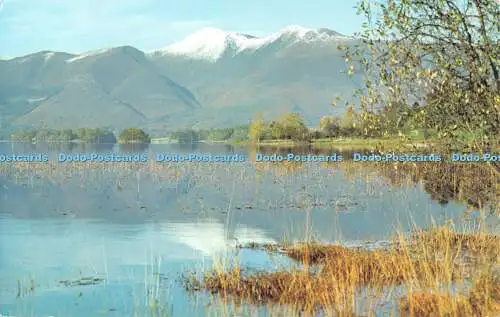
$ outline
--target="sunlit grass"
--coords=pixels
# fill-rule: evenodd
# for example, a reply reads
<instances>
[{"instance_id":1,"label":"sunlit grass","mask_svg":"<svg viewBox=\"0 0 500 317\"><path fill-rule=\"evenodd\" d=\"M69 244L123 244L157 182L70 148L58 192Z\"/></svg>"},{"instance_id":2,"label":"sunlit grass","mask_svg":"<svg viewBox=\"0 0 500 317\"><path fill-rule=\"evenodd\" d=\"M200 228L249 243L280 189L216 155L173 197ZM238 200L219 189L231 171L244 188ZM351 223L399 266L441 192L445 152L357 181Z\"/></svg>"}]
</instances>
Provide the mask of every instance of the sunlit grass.
<instances>
[{"instance_id":1,"label":"sunlit grass","mask_svg":"<svg viewBox=\"0 0 500 317\"><path fill-rule=\"evenodd\" d=\"M496 316L500 311L500 280L496 277L490 275L476 278L468 294L466 295L459 295L447 293L439 293L434 291L410 293L400 300L400 312L402 316L459 316L463 317L474 316Z\"/></svg>"},{"instance_id":2,"label":"sunlit grass","mask_svg":"<svg viewBox=\"0 0 500 317\"><path fill-rule=\"evenodd\" d=\"M348 316L360 310L369 310L374 307L358 307L357 300L363 290L370 294L369 306L388 299L399 300L401 312L409 316L443 316L443 313L452 316L471 316L471 312L480 316L492 316L500 312L499 284L497 279L500 249L500 237L481 233L456 233L446 228L439 228L409 236L397 235L389 248L372 250L358 248L347 248L340 245L313 243L304 243L279 247L287 256L299 262L301 266L270 272L249 273L237 264L227 269L217 267L204 273L202 277L197 279L192 276L185 281L187 290L206 291L224 298L239 302L244 301L255 304L284 304L306 312L322 311L327 314ZM405 290L404 294L394 297L398 288ZM474 261L468 261L472 253Z\"/></svg>"}]
</instances>

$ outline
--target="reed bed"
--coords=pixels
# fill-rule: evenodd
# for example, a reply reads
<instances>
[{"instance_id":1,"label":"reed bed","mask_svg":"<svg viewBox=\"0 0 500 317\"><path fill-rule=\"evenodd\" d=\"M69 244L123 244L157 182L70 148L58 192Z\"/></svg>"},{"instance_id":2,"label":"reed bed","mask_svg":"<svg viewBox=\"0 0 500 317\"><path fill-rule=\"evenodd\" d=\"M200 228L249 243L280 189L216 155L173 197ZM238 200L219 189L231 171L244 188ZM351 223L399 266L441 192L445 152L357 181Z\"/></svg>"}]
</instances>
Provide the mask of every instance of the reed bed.
<instances>
[{"instance_id":1,"label":"reed bed","mask_svg":"<svg viewBox=\"0 0 500 317\"><path fill-rule=\"evenodd\" d=\"M421 183L424 190L430 194L432 199L446 205L449 201L458 201L468 206L469 211L490 209L490 214L500 215L500 190L498 186L499 170L495 166L487 164L409 163L363 163L346 161L341 163L318 163L322 171L330 170L334 173L341 172L344 178L351 182L361 178L365 181L368 191L372 191L372 186L411 187ZM318 196L318 192L326 192L325 184L331 176L323 172L320 176L312 175L320 170L307 164L292 162L273 163L267 162L254 162L250 153L249 164L242 164L158 163L151 161L144 163L101 163L95 162L73 163L20 163L0 166L0 175L15 175L22 178L23 172L48 176L52 179L64 181L76 176L85 176L93 170L100 173L111 172L124 176L131 173L140 173L144 175L153 175L159 181L177 181L185 171L191 171L202 183L221 184L219 177L239 175L236 181L244 186L255 181L264 176L269 180L268 186L284 186L289 184L292 178L296 182L298 177L304 177L310 188L304 193ZM312 201L313 207L332 205L332 201ZM336 208L340 211L347 208Z\"/></svg>"},{"instance_id":2,"label":"reed bed","mask_svg":"<svg viewBox=\"0 0 500 317\"><path fill-rule=\"evenodd\" d=\"M484 276L477 279L471 289L467 296L457 295L442 294L434 292L416 292L408 295L400 300L400 314L403 316L413 316L417 317L424 316L465 316L497 316L500 311L500 279L490 276Z\"/></svg>"},{"instance_id":3,"label":"reed bed","mask_svg":"<svg viewBox=\"0 0 500 317\"><path fill-rule=\"evenodd\" d=\"M374 314L377 305L385 301L397 301L399 308L399 313L404 316L498 316L500 312L499 256L500 252L500 236L481 233L457 233L447 228L437 228L432 230L419 232L409 236L397 235L391 245L384 249L349 248L333 244L307 243L268 248L269 253L278 250L301 265L296 267L281 269L275 272L264 272L250 273L237 265L229 269L217 267L204 273L202 277L191 276L185 280L187 289L191 291L205 291L230 300L262 305L272 303L291 306L296 311L312 315L320 312L329 316L355 316L356 312L363 311ZM362 307L358 300L363 292L368 295ZM468 260L472 255L475 261Z\"/></svg>"}]
</instances>

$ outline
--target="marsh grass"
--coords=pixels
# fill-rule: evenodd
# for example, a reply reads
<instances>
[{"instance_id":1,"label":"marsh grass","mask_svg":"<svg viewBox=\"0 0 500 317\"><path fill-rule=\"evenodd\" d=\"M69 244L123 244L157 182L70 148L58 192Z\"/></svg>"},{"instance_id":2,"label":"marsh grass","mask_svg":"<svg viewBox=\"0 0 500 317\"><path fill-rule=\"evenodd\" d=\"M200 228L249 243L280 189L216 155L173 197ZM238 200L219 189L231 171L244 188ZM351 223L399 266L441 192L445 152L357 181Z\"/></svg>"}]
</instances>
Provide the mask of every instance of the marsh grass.
<instances>
[{"instance_id":1,"label":"marsh grass","mask_svg":"<svg viewBox=\"0 0 500 317\"><path fill-rule=\"evenodd\" d=\"M26 296L34 294L37 287L35 279L32 277L30 277L29 280L23 279L18 279L17 282L17 289L16 298L20 299Z\"/></svg>"},{"instance_id":2,"label":"marsh grass","mask_svg":"<svg viewBox=\"0 0 500 317\"><path fill-rule=\"evenodd\" d=\"M431 316L497 316L500 311L500 282L496 276L489 275L479 277L472 286L467 296L444 294L431 291L427 292L417 292L409 294L400 300L400 312L402 316Z\"/></svg>"},{"instance_id":3,"label":"marsh grass","mask_svg":"<svg viewBox=\"0 0 500 317\"><path fill-rule=\"evenodd\" d=\"M494 316L500 313L500 302L498 272L500 248L500 237L483 233L457 233L447 228L438 228L409 235L397 235L391 245L384 249L348 248L340 245L322 244L314 242L280 246L283 253L302 265L273 272L250 273L236 264L228 269L217 267L204 273L200 278L192 277L186 280L185 288L192 291L206 291L227 300L262 305L273 303L287 306L307 314L321 312L326 315L339 316L353 316L360 311L373 312L381 302L394 301L399 303L399 313L408 316ZM367 300L360 306L359 296L364 292ZM269 248L268 252L276 252L277 248ZM399 295L397 289L405 291Z\"/></svg>"}]
</instances>

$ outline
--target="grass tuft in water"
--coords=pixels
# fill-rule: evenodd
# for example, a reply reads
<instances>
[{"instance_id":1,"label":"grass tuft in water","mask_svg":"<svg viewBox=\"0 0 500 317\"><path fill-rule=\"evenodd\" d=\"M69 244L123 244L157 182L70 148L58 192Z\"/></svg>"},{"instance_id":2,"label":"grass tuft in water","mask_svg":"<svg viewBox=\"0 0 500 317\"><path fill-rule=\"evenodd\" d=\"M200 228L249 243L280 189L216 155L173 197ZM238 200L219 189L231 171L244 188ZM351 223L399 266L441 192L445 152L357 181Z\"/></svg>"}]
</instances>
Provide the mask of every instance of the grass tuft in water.
<instances>
[{"instance_id":1,"label":"grass tuft in water","mask_svg":"<svg viewBox=\"0 0 500 317\"><path fill-rule=\"evenodd\" d=\"M402 316L412 316L416 317L423 316L455 316L459 317L480 316L493 316L500 311L500 282L497 277L490 275L478 278L469 292L468 296L436 293L432 291L424 292L416 292L408 295L400 300L400 312Z\"/></svg>"},{"instance_id":2,"label":"grass tuft in water","mask_svg":"<svg viewBox=\"0 0 500 317\"><path fill-rule=\"evenodd\" d=\"M336 316L349 316L356 311L370 311L379 303L390 298L399 303L401 314L415 316L493 316L500 313L500 303L498 271L500 248L499 237L482 233L457 233L447 228L438 228L427 231L422 231L409 236L398 235L389 247L382 249L347 248L340 245L313 243L296 244L279 248L289 257L299 262L300 266L273 272L246 273L244 269L238 266L227 269L216 268L207 272L200 278L191 277L186 280L186 289L193 291L206 291L226 299L255 304L283 304L307 312L332 312ZM361 292L369 292L368 300L360 307L359 300ZM404 291L399 295L397 289Z\"/></svg>"}]
</instances>

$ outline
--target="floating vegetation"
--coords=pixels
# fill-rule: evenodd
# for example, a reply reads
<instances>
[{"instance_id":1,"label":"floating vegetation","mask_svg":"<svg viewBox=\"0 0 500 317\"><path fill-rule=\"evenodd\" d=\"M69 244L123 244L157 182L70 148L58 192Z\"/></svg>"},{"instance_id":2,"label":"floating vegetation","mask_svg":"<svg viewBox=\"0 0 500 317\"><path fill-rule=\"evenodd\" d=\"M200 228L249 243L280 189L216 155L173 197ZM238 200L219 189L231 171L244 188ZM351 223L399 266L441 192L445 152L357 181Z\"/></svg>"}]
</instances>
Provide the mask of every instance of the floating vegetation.
<instances>
[{"instance_id":1,"label":"floating vegetation","mask_svg":"<svg viewBox=\"0 0 500 317\"><path fill-rule=\"evenodd\" d=\"M59 281L59 285L60 284L66 287L67 287L89 286L102 284L105 280L101 278L95 277L82 277L82 278L75 280L65 280Z\"/></svg>"},{"instance_id":2,"label":"floating vegetation","mask_svg":"<svg viewBox=\"0 0 500 317\"><path fill-rule=\"evenodd\" d=\"M236 248L243 249L261 250L271 252L283 252L285 251L280 248L280 245L272 243L263 243L265 244L253 242L248 242L250 243L240 244L236 245Z\"/></svg>"}]
</instances>

